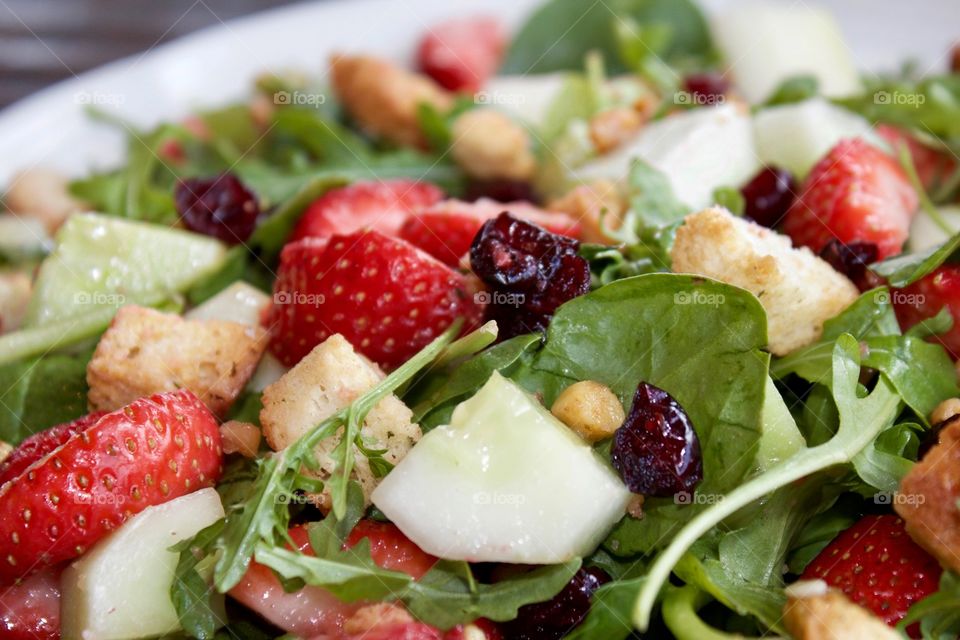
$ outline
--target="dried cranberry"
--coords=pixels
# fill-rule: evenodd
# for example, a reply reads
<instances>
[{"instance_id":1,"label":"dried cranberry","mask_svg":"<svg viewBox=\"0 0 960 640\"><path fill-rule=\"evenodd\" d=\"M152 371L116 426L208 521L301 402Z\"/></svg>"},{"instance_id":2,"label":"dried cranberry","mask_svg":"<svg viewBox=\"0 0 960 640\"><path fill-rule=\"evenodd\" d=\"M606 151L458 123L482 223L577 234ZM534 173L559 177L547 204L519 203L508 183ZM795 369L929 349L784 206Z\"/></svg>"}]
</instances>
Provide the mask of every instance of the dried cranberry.
<instances>
[{"instance_id":1,"label":"dried cranberry","mask_svg":"<svg viewBox=\"0 0 960 640\"><path fill-rule=\"evenodd\" d=\"M578 255L579 242L571 238L551 233L533 224L518 219L505 212L494 219L487 221L475 237L470 249L470 258L473 271L490 289L487 308L489 317L497 321L501 339L545 329L555 310L563 303L590 290L590 274L588 262Z\"/></svg>"},{"instance_id":2,"label":"dried cranberry","mask_svg":"<svg viewBox=\"0 0 960 640\"><path fill-rule=\"evenodd\" d=\"M956 74L960 74L960 44L957 44L952 48L951 53L951 60L950 69L952 73Z\"/></svg>"},{"instance_id":3,"label":"dried cranberry","mask_svg":"<svg viewBox=\"0 0 960 640\"><path fill-rule=\"evenodd\" d=\"M236 244L246 241L253 232L260 210L256 197L237 177L228 172L209 179L193 178L180 180L176 185L174 196L177 209L181 218L188 229L217 238L229 244Z\"/></svg>"},{"instance_id":4,"label":"dried cranberry","mask_svg":"<svg viewBox=\"0 0 960 640\"><path fill-rule=\"evenodd\" d=\"M590 608L590 599L599 587L611 580L609 574L597 567L588 567L579 569L563 590L550 601L526 605L519 608L517 618L500 626L505 640L557 640L567 635L584 620Z\"/></svg>"},{"instance_id":5,"label":"dried cranberry","mask_svg":"<svg viewBox=\"0 0 960 640\"><path fill-rule=\"evenodd\" d=\"M820 252L820 256L836 270L845 275L862 290L867 290L882 284L882 280L868 269L868 265L876 262L878 255L878 248L876 244L868 242L854 242L847 244L835 238L829 241Z\"/></svg>"},{"instance_id":6,"label":"dried cranberry","mask_svg":"<svg viewBox=\"0 0 960 640\"><path fill-rule=\"evenodd\" d=\"M692 423L684 410L666 391L642 381L638 386L630 411L622 426L615 431L611 452L612 463L631 492L648 496L665 497L692 491L702 479L703 474L700 444Z\"/></svg>"},{"instance_id":7,"label":"dried cranberry","mask_svg":"<svg viewBox=\"0 0 960 640\"><path fill-rule=\"evenodd\" d=\"M692 96L692 103L696 105L714 104L720 102L729 88L729 83L721 74L708 72L692 74L685 77L683 85L684 90Z\"/></svg>"},{"instance_id":8,"label":"dried cranberry","mask_svg":"<svg viewBox=\"0 0 960 640\"><path fill-rule=\"evenodd\" d=\"M527 201L536 204L539 200L530 182L501 179L499 180L474 180L468 183L465 189L464 198L470 202L483 198L489 198L501 202Z\"/></svg>"},{"instance_id":9,"label":"dried cranberry","mask_svg":"<svg viewBox=\"0 0 960 640\"><path fill-rule=\"evenodd\" d=\"M752 178L741 190L745 203L744 216L767 228L773 228L782 220L796 197L797 186L790 172L776 167L765 167Z\"/></svg>"}]
</instances>

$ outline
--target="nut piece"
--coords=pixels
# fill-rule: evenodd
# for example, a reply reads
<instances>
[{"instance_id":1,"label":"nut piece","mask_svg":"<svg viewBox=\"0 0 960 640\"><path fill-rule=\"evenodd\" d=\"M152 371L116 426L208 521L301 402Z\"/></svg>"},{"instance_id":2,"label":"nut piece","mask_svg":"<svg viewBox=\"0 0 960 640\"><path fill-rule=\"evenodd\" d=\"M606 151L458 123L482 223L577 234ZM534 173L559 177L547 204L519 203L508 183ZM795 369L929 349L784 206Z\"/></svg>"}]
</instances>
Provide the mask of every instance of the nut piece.
<instances>
[{"instance_id":1,"label":"nut piece","mask_svg":"<svg viewBox=\"0 0 960 640\"><path fill-rule=\"evenodd\" d=\"M783 624L795 640L851 640L855 639L892 640L902 637L868 610L850 601L840 592L832 589L828 590L822 581L811 581L807 583L798 583L788 588L789 599L784 610Z\"/></svg>"},{"instance_id":2,"label":"nut piece","mask_svg":"<svg viewBox=\"0 0 960 640\"><path fill-rule=\"evenodd\" d=\"M414 619L406 610L397 604L384 602L361 607L349 618L345 621L343 631L352 636L364 635L376 629L403 625L413 623Z\"/></svg>"},{"instance_id":3,"label":"nut piece","mask_svg":"<svg viewBox=\"0 0 960 640\"><path fill-rule=\"evenodd\" d=\"M335 55L332 60L332 84L342 104L359 125L369 132L399 144L413 146L425 146L425 140L419 126L417 112L420 104L428 104L445 113L452 107L453 97L428 77L407 71L385 60L370 56Z\"/></svg>"},{"instance_id":4,"label":"nut piece","mask_svg":"<svg viewBox=\"0 0 960 640\"><path fill-rule=\"evenodd\" d=\"M25 216L32 216L41 221L49 233L54 233L70 214L86 209L86 205L70 195L68 191L68 181L66 177L52 170L41 168L33 168L22 171L14 176L4 197L4 203L10 211Z\"/></svg>"},{"instance_id":5,"label":"nut piece","mask_svg":"<svg viewBox=\"0 0 960 640\"><path fill-rule=\"evenodd\" d=\"M582 223L581 239L585 242L592 242L605 244L617 241L603 232L601 222L609 229L618 229L629 206L615 182L601 179L592 181L575 187L566 194L547 203L546 210L567 213Z\"/></svg>"},{"instance_id":6,"label":"nut piece","mask_svg":"<svg viewBox=\"0 0 960 640\"><path fill-rule=\"evenodd\" d=\"M261 433L258 427L251 423L234 420L230 420L220 426L223 453L228 454L238 453L247 458L256 458L261 437Z\"/></svg>"},{"instance_id":7,"label":"nut piece","mask_svg":"<svg viewBox=\"0 0 960 640\"><path fill-rule=\"evenodd\" d=\"M16 271L0 272L0 334L16 330L21 324L26 312L32 292L32 280L27 273Z\"/></svg>"},{"instance_id":8,"label":"nut piece","mask_svg":"<svg viewBox=\"0 0 960 640\"><path fill-rule=\"evenodd\" d=\"M625 412L618 398L607 386L595 381L581 381L567 387L554 402L550 412L556 417L587 441L593 443L611 437L625 420Z\"/></svg>"},{"instance_id":9,"label":"nut piece","mask_svg":"<svg viewBox=\"0 0 960 640\"><path fill-rule=\"evenodd\" d=\"M931 413L929 417L930 423L935 425L945 421L959 414L960 414L960 398L950 398L940 403Z\"/></svg>"},{"instance_id":10,"label":"nut piece","mask_svg":"<svg viewBox=\"0 0 960 640\"><path fill-rule=\"evenodd\" d=\"M956 572L960 572L960 511L957 507L957 502L960 497L960 418L952 418L940 431L939 442L930 449L918 463L914 465L901 481L898 498L894 503L894 509L903 518L907 532L914 541L929 552L944 566Z\"/></svg>"},{"instance_id":11,"label":"nut piece","mask_svg":"<svg viewBox=\"0 0 960 640\"><path fill-rule=\"evenodd\" d=\"M596 114L589 122L589 135L597 152L602 155L616 148L636 135L644 124L644 118L637 110L625 107L617 107Z\"/></svg>"},{"instance_id":12,"label":"nut piece","mask_svg":"<svg viewBox=\"0 0 960 640\"><path fill-rule=\"evenodd\" d=\"M531 178L536 168L536 161L530 149L530 143L527 131L504 114L494 109L485 108L467 111L458 117L452 125L453 143L451 153L455 161L471 176L480 179L503 179L521 181Z\"/></svg>"}]
</instances>

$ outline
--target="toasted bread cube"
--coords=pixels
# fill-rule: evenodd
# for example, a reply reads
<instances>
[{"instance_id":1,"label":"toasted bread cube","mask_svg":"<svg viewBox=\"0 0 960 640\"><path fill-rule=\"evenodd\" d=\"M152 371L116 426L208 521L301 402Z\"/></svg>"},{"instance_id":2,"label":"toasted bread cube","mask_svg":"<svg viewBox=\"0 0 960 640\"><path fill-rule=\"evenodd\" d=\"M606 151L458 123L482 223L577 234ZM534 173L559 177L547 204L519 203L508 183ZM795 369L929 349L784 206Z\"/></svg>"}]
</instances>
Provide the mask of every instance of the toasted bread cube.
<instances>
[{"instance_id":1,"label":"toasted bread cube","mask_svg":"<svg viewBox=\"0 0 960 640\"><path fill-rule=\"evenodd\" d=\"M276 451L281 451L324 420L351 403L383 379L384 374L375 364L355 352L350 343L337 333L317 346L292 369L263 391L260 421L268 444ZM421 437L421 428L411 421L413 412L394 395L382 399L367 415L360 431L369 448L386 450L383 458L393 464L398 463ZM379 482L364 455L356 449L353 476L361 485L367 504L371 493ZM320 465L317 475L322 480L329 478L337 466L330 454L339 442L339 434L320 443L315 451Z\"/></svg>"},{"instance_id":2,"label":"toasted bread cube","mask_svg":"<svg viewBox=\"0 0 960 640\"><path fill-rule=\"evenodd\" d=\"M895 640L901 637L898 633L868 610L852 602L839 591L828 588L821 580L793 584L788 590L789 599L784 610L783 624L794 640Z\"/></svg>"},{"instance_id":3,"label":"toasted bread cube","mask_svg":"<svg viewBox=\"0 0 960 640\"><path fill-rule=\"evenodd\" d=\"M36 167L19 172L13 177L8 190L4 196L4 203L10 211L25 216L31 216L41 221L49 233L56 231L71 214L85 209L86 205L75 198L69 193L69 182L66 177L53 170Z\"/></svg>"},{"instance_id":4,"label":"toasted bread cube","mask_svg":"<svg viewBox=\"0 0 960 640\"><path fill-rule=\"evenodd\" d=\"M491 108L469 110L457 117L452 126L453 143L451 149L451 155L460 167L472 177L492 180L501 179L523 181L531 178L536 168L536 160L530 147L530 139L526 130L503 113Z\"/></svg>"},{"instance_id":5,"label":"toasted bread cube","mask_svg":"<svg viewBox=\"0 0 960 640\"><path fill-rule=\"evenodd\" d=\"M593 443L612 437L617 429L622 425L626 417L622 404L610 388L596 381L584 380L570 385L556 399L551 407L551 413L588 442Z\"/></svg>"},{"instance_id":6,"label":"toasted bread cube","mask_svg":"<svg viewBox=\"0 0 960 640\"><path fill-rule=\"evenodd\" d=\"M87 368L88 398L91 410L113 411L140 397L185 387L191 390L217 415L225 415L255 369L267 345L267 335L264 329L227 321L207 320L186 320L179 316L137 306L125 306L119 310L108 330L104 333Z\"/></svg>"},{"instance_id":7,"label":"toasted bread cube","mask_svg":"<svg viewBox=\"0 0 960 640\"><path fill-rule=\"evenodd\" d=\"M852 282L806 248L793 248L788 237L734 216L723 208L713 207L688 216L677 232L671 255L674 272L701 275L743 288L757 296L767 313L769 348L773 354L782 355L813 343L820 337L825 321L839 314L858 297L859 292Z\"/></svg>"},{"instance_id":8,"label":"toasted bread cube","mask_svg":"<svg viewBox=\"0 0 960 640\"><path fill-rule=\"evenodd\" d=\"M938 441L902 479L894 508L904 521L907 532L915 542L925 549L944 566L955 572L960 572L960 510L957 503L960 498L960 416L951 418L941 429Z\"/></svg>"}]
</instances>

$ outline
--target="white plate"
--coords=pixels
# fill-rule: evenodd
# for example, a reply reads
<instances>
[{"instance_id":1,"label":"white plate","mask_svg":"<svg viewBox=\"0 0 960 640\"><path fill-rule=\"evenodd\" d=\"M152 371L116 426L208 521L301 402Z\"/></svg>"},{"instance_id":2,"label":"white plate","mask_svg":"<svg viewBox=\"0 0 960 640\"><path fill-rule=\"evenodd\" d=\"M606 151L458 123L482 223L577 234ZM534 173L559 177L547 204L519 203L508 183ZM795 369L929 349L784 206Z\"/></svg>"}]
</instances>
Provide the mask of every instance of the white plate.
<instances>
[{"instance_id":1,"label":"white plate","mask_svg":"<svg viewBox=\"0 0 960 640\"><path fill-rule=\"evenodd\" d=\"M252 78L262 71L295 68L322 75L328 55L337 50L369 51L407 62L416 42L428 26L445 17L475 13L498 14L509 26L516 26L541 0L341 0L290 6L260 13L195 33L141 55L121 60L55 85L0 112L0 184L5 184L17 170L36 165L49 166L73 175L118 164L124 153L123 135L116 131L88 120L83 107L91 103L119 115L139 127L147 127L165 119L176 119L196 108L223 104L247 94ZM960 4L955 0L823 0L837 15L858 65L865 69L891 69L907 56L919 59L924 68L942 68L951 42L960 37ZM702 0L711 8L733 0Z\"/></svg>"}]
</instances>

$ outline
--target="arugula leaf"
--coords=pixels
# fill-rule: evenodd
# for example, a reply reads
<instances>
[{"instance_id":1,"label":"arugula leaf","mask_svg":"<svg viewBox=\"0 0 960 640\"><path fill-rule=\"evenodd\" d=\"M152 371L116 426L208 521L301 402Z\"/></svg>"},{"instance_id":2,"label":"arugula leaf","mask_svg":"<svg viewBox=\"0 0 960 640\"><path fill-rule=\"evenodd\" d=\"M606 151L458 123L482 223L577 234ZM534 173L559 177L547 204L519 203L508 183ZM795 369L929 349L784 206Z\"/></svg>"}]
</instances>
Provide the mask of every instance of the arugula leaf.
<instances>
[{"instance_id":1,"label":"arugula leaf","mask_svg":"<svg viewBox=\"0 0 960 640\"><path fill-rule=\"evenodd\" d=\"M759 107L760 108L801 102L819 94L819 84L818 80L815 76L807 75L798 75L786 79L780 83L764 104Z\"/></svg>"},{"instance_id":2,"label":"arugula leaf","mask_svg":"<svg viewBox=\"0 0 960 640\"><path fill-rule=\"evenodd\" d=\"M638 157L633 162L628 176L629 194L631 210L645 226L661 227L675 223L682 219L690 210L675 197L667 176Z\"/></svg>"},{"instance_id":3,"label":"arugula leaf","mask_svg":"<svg viewBox=\"0 0 960 640\"><path fill-rule=\"evenodd\" d=\"M851 335L842 335L836 341L834 349L831 387L840 415L840 426L835 436L824 444L803 450L782 463L742 484L727 495L722 501L699 513L674 537L668 547L657 556L648 574L648 579L639 592L634 610L634 622L641 631L648 627L653 606L660 591L676 564L691 547L717 524L753 502L797 480L834 466L848 464L884 430L891 424L899 411L900 399L892 385L881 376L872 392L863 398L859 396L860 355L858 342Z\"/></svg>"},{"instance_id":4,"label":"arugula leaf","mask_svg":"<svg viewBox=\"0 0 960 640\"><path fill-rule=\"evenodd\" d=\"M733 214L737 216L742 216L744 212L746 203L743 195L740 190L734 187L718 187L713 194L713 199L715 204L725 208Z\"/></svg>"},{"instance_id":5,"label":"arugula leaf","mask_svg":"<svg viewBox=\"0 0 960 640\"><path fill-rule=\"evenodd\" d=\"M960 633L960 578L954 572L946 571L941 578L938 591L912 605L904 618L896 627L905 634L907 627L919 622L923 640L954 640Z\"/></svg>"},{"instance_id":6,"label":"arugula leaf","mask_svg":"<svg viewBox=\"0 0 960 640\"><path fill-rule=\"evenodd\" d=\"M919 80L893 77L879 77L867 78L867 85L861 95L837 101L844 106L860 113L872 122L882 122L900 126L945 140L960 138L960 77L952 74L927 76ZM896 94L900 99L888 99ZM877 99L885 95L887 99Z\"/></svg>"},{"instance_id":7,"label":"arugula leaf","mask_svg":"<svg viewBox=\"0 0 960 640\"><path fill-rule=\"evenodd\" d=\"M631 611L635 596L645 580L645 576L626 579L619 579L601 586L591 598L591 607L584 621L569 634L565 636L565 640L593 640L600 638L607 640L624 640L634 631L630 621Z\"/></svg>"},{"instance_id":8,"label":"arugula leaf","mask_svg":"<svg viewBox=\"0 0 960 640\"><path fill-rule=\"evenodd\" d=\"M192 637L198 640L208 640L214 637L216 630L223 625L224 621L213 602L214 590L208 582L197 570L202 561L209 567L209 562L204 562L208 557L205 552L209 550L223 529L224 521L222 519L203 529L190 539L184 540L171 547L171 551L178 553L179 557L170 591L170 598L177 612L181 627Z\"/></svg>"},{"instance_id":9,"label":"arugula leaf","mask_svg":"<svg viewBox=\"0 0 960 640\"><path fill-rule=\"evenodd\" d=\"M890 286L898 288L907 286L921 279L935 270L946 262L956 258L955 254L960 250L960 233L957 233L942 244L917 253L900 255L889 258L881 262L870 265L870 270L887 279Z\"/></svg>"},{"instance_id":10,"label":"arugula leaf","mask_svg":"<svg viewBox=\"0 0 960 640\"><path fill-rule=\"evenodd\" d=\"M265 260L270 261L278 255L280 250L286 242L298 220L308 205L331 189L343 186L347 182L344 178L336 177L320 177L306 182L297 193L276 210L265 220L258 225L248 241L248 245L259 249Z\"/></svg>"}]
</instances>

